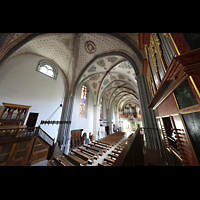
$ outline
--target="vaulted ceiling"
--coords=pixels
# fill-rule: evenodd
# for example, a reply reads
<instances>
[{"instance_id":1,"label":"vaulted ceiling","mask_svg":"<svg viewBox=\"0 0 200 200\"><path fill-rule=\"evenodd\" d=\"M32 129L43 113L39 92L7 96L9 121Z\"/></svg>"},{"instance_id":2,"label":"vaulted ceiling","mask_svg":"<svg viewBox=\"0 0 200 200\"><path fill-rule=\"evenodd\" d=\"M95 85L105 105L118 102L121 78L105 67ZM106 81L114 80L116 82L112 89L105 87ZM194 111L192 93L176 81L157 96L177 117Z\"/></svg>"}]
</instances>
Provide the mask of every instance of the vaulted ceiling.
<instances>
[{"instance_id":1,"label":"vaulted ceiling","mask_svg":"<svg viewBox=\"0 0 200 200\"><path fill-rule=\"evenodd\" d=\"M108 109L112 103L122 106L126 104L127 101L138 105L138 90L137 83L135 76L141 73L142 69L142 59L144 55L143 52L139 51L137 45L137 33L118 33L113 34L99 33L48 33L50 34L38 33L34 34L28 33L10 33L0 49L0 67L6 62L11 59L13 59L17 56L25 54L31 54L43 56L45 58L54 61L62 71L66 77L68 86L74 92L79 85L86 82L90 87L91 91L94 96L94 104L98 104L102 96L106 99L107 107ZM93 45L86 46L89 41ZM75 40L78 36L78 41L76 44ZM77 56L75 56L75 52L77 52Z\"/></svg>"}]
</instances>

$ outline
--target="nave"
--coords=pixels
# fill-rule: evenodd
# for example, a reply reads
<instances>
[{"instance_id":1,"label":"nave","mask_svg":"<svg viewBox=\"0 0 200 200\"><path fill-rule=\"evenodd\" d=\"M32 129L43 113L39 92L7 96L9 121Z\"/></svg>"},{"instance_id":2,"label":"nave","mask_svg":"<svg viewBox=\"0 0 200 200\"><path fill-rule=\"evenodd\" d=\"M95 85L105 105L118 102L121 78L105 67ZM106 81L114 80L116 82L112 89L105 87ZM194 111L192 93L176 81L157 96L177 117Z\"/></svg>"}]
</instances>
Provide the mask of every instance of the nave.
<instances>
[{"instance_id":1,"label":"nave","mask_svg":"<svg viewBox=\"0 0 200 200\"><path fill-rule=\"evenodd\" d=\"M63 153L74 158L83 160L83 164L88 166L110 164L115 160L113 165L122 166L164 165L175 166L200 166L200 65L200 33L75 33L71 33L0 33L0 166L32 166L41 162L51 159L55 148L55 155L64 159ZM124 132L128 129L135 131L119 155L115 154L110 156L115 147L108 147L109 143L103 143L98 141L104 134L111 135L118 131ZM85 147L82 138L84 134L88 138L93 135L94 142ZM78 166L77 162L72 163L72 158L67 158L68 162ZM70 137L77 134L78 138ZM83 159L83 155L88 158ZM80 130L84 130L83 134Z\"/></svg>"},{"instance_id":2,"label":"nave","mask_svg":"<svg viewBox=\"0 0 200 200\"><path fill-rule=\"evenodd\" d=\"M71 151L67 155L61 152L57 154L58 153L54 153L54 155L52 159L48 161L47 166L112 166L117 159L120 154L123 150L128 141L130 136L135 133L133 133L117 132L113 134L100 139L95 141L90 142L88 145L84 145L77 148L71 149Z\"/></svg>"}]
</instances>

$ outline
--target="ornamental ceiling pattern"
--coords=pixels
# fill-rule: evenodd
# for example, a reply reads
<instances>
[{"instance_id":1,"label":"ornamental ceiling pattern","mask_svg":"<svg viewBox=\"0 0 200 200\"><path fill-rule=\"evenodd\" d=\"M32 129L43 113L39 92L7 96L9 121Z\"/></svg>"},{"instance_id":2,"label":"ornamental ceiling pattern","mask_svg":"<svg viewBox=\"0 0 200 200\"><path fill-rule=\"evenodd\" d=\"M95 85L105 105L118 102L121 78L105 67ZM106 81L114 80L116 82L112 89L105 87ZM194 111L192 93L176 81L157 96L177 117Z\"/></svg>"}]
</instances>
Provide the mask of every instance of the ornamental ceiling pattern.
<instances>
[{"instance_id":1,"label":"ornamental ceiling pattern","mask_svg":"<svg viewBox=\"0 0 200 200\"><path fill-rule=\"evenodd\" d=\"M70 84L72 77L72 68L73 46L73 34L53 34L55 35L50 35L43 37L36 38L27 43L20 48L11 55L11 59L12 58L18 55L27 54L27 53L39 55L44 57L48 59L48 58L54 61L62 70L66 76ZM65 42L66 43L68 44L66 46Z\"/></svg>"},{"instance_id":2,"label":"ornamental ceiling pattern","mask_svg":"<svg viewBox=\"0 0 200 200\"><path fill-rule=\"evenodd\" d=\"M69 88L74 85L79 85L85 82L88 84L94 97L94 104L98 104L101 97L106 99L108 107L110 106L112 102L121 102L124 96L125 96L124 100L131 96L135 103L139 103L137 98L138 92L137 82L135 79L135 70L129 61L121 55L114 55L114 52L122 52L132 58L137 66L140 73L141 73L142 64L134 50L126 43L118 38L108 34L98 33L78 33L78 44L76 48L75 45L75 33L50 33L48 34L43 34L35 37L18 48L10 55L4 63L20 55L27 54L32 54L42 56L46 59L49 59L55 62L63 72L67 80ZM0 59L13 47L25 39L34 34L30 33L10 33L0 50ZM127 34L120 33L119 35L124 37L130 42L137 47L137 33L125 33ZM96 57L105 53L109 54L112 51L112 55L103 56L96 59ZM74 57L75 48L77 49L77 61ZM74 74L74 81L72 82Z\"/></svg>"},{"instance_id":3,"label":"ornamental ceiling pattern","mask_svg":"<svg viewBox=\"0 0 200 200\"><path fill-rule=\"evenodd\" d=\"M135 72L133 68L130 63L121 56L105 56L105 57L97 59L88 66L88 67L83 74L79 82L79 84L85 82L89 85L92 90L94 97L94 103L98 103L100 100L104 95L105 92L106 94L107 109L110 105L111 107L111 102L113 102L113 98L117 95L112 91L119 87L118 91L120 92L124 90L128 90L128 89L125 89L125 86L135 93L136 95L136 91L138 93L137 83L135 79Z\"/></svg>"}]
</instances>

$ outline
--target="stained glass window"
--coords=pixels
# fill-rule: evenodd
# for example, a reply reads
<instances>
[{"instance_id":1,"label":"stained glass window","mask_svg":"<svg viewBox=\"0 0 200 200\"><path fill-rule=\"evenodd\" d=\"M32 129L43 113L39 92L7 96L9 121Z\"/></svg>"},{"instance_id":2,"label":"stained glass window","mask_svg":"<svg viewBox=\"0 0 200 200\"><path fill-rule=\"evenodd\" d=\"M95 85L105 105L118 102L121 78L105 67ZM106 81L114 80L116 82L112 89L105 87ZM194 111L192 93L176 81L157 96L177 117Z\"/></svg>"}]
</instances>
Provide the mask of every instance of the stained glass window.
<instances>
[{"instance_id":1,"label":"stained glass window","mask_svg":"<svg viewBox=\"0 0 200 200\"><path fill-rule=\"evenodd\" d=\"M101 97L100 102L100 119L103 119L103 99Z\"/></svg>"},{"instance_id":2,"label":"stained glass window","mask_svg":"<svg viewBox=\"0 0 200 200\"><path fill-rule=\"evenodd\" d=\"M87 87L83 85L81 89L81 96L80 111L79 116L81 117L85 117L86 111L86 99L87 91Z\"/></svg>"}]
</instances>

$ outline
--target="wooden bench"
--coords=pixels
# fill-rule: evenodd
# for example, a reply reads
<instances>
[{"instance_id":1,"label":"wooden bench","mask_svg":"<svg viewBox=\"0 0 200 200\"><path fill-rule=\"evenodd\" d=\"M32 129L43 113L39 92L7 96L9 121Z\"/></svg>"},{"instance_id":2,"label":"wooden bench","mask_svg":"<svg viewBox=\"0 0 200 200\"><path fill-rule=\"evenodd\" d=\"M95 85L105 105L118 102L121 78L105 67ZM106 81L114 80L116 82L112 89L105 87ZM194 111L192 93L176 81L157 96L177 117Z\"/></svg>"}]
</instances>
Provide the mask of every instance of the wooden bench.
<instances>
[{"instance_id":1,"label":"wooden bench","mask_svg":"<svg viewBox=\"0 0 200 200\"><path fill-rule=\"evenodd\" d=\"M93 164L94 162L94 156L90 156L84 153L79 151L77 149L75 150L70 151L72 152L77 156L87 160L87 161L90 160L91 160Z\"/></svg>"},{"instance_id":2,"label":"wooden bench","mask_svg":"<svg viewBox=\"0 0 200 200\"><path fill-rule=\"evenodd\" d=\"M111 147L114 146L114 142L107 142L100 139L101 140L97 140L97 142L99 142L103 144L110 145Z\"/></svg>"},{"instance_id":3,"label":"wooden bench","mask_svg":"<svg viewBox=\"0 0 200 200\"><path fill-rule=\"evenodd\" d=\"M74 164L73 164L66 159L65 157L59 156L59 160L64 164L67 166L74 166Z\"/></svg>"},{"instance_id":4,"label":"wooden bench","mask_svg":"<svg viewBox=\"0 0 200 200\"><path fill-rule=\"evenodd\" d=\"M89 149L93 151L97 152L102 155L103 155L103 150L98 149L91 147L87 145L85 145L83 146L87 149Z\"/></svg>"},{"instance_id":5,"label":"wooden bench","mask_svg":"<svg viewBox=\"0 0 200 200\"><path fill-rule=\"evenodd\" d=\"M75 165L80 166L80 164L86 166L88 163L88 161L86 161L80 158L73 154L69 153L67 154L69 155L63 154L67 159L68 160L74 164Z\"/></svg>"},{"instance_id":6,"label":"wooden bench","mask_svg":"<svg viewBox=\"0 0 200 200\"><path fill-rule=\"evenodd\" d=\"M118 156L114 154L110 153L112 154L108 154L108 157L109 155L112 159L113 156L113 158L117 158Z\"/></svg>"},{"instance_id":7,"label":"wooden bench","mask_svg":"<svg viewBox=\"0 0 200 200\"><path fill-rule=\"evenodd\" d=\"M98 166L111 166L111 165L106 163L106 162L103 161L100 165L100 163L98 163Z\"/></svg>"},{"instance_id":8,"label":"wooden bench","mask_svg":"<svg viewBox=\"0 0 200 200\"><path fill-rule=\"evenodd\" d=\"M112 153L117 154L118 154L119 156L120 152L113 150Z\"/></svg>"},{"instance_id":9,"label":"wooden bench","mask_svg":"<svg viewBox=\"0 0 200 200\"><path fill-rule=\"evenodd\" d=\"M121 151L124 150L118 147L116 147L115 150L117 151Z\"/></svg>"},{"instance_id":10,"label":"wooden bench","mask_svg":"<svg viewBox=\"0 0 200 200\"><path fill-rule=\"evenodd\" d=\"M82 147L79 147L77 148L83 152L85 152L89 154L89 155L93 155L95 159L98 159L99 157L99 153L95 153L95 152L89 150ZM95 156L96 156L96 157L95 158Z\"/></svg>"},{"instance_id":11,"label":"wooden bench","mask_svg":"<svg viewBox=\"0 0 200 200\"><path fill-rule=\"evenodd\" d=\"M120 140L123 138L125 133L123 132L117 132L113 134L103 138L98 141L109 143L110 145L110 143L115 144Z\"/></svg>"},{"instance_id":12,"label":"wooden bench","mask_svg":"<svg viewBox=\"0 0 200 200\"><path fill-rule=\"evenodd\" d=\"M47 166L65 166L58 160L56 159L58 158L53 157L52 159L48 161Z\"/></svg>"},{"instance_id":13,"label":"wooden bench","mask_svg":"<svg viewBox=\"0 0 200 200\"><path fill-rule=\"evenodd\" d=\"M103 144L99 142L93 142L93 143L103 147L106 148L107 148L108 151L111 147L110 145Z\"/></svg>"},{"instance_id":14,"label":"wooden bench","mask_svg":"<svg viewBox=\"0 0 200 200\"><path fill-rule=\"evenodd\" d=\"M107 156L107 158L104 158L104 162L105 161L108 163L112 164L116 161L112 159Z\"/></svg>"},{"instance_id":15,"label":"wooden bench","mask_svg":"<svg viewBox=\"0 0 200 200\"><path fill-rule=\"evenodd\" d=\"M102 164L102 166L111 166L111 165L103 161Z\"/></svg>"},{"instance_id":16,"label":"wooden bench","mask_svg":"<svg viewBox=\"0 0 200 200\"><path fill-rule=\"evenodd\" d=\"M106 153L107 152L107 148L106 147L102 147L96 144L95 144L89 143L91 144L87 144L93 147L95 147L101 149Z\"/></svg>"}]
</instances>

